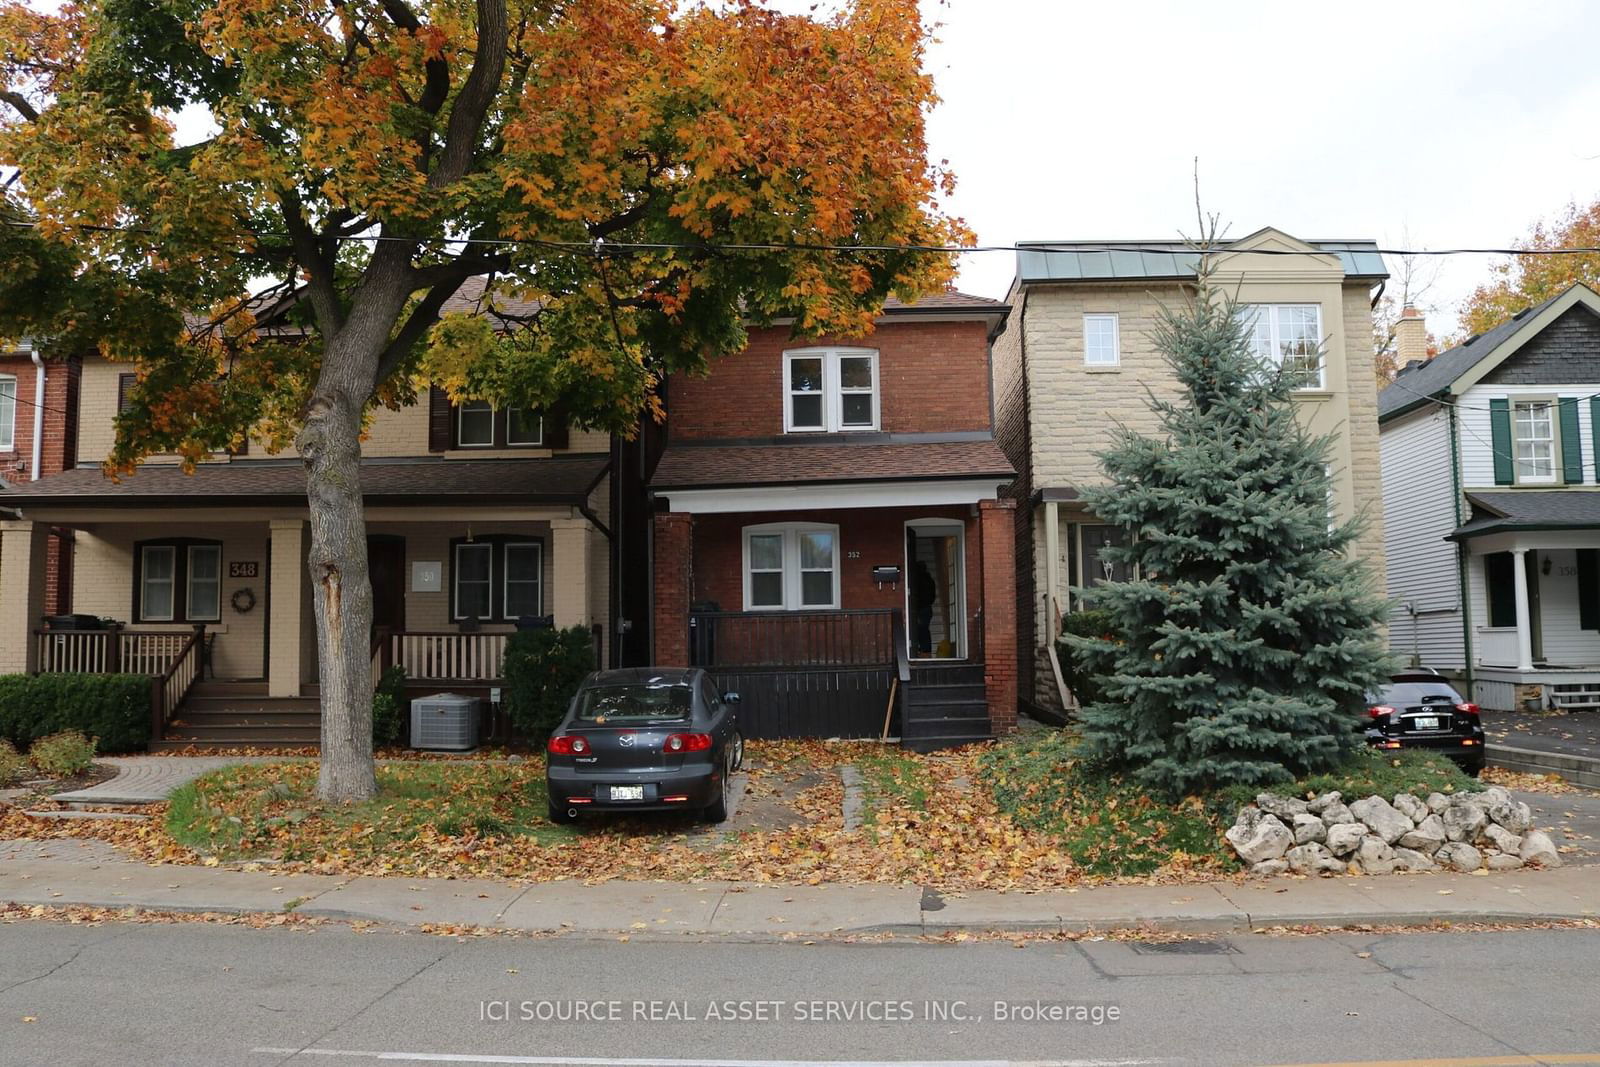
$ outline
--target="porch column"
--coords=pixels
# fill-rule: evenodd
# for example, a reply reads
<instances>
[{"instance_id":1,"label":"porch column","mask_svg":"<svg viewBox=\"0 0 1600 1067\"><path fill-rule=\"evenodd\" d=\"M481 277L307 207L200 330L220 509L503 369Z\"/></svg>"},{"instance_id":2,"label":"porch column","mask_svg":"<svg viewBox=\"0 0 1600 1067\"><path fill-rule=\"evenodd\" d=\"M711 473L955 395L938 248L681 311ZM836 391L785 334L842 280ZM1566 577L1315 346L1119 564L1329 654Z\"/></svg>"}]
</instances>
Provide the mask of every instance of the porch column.
<instances>
[{"instance_id":1,"label":"porch column","mask_svg":"<svg viewBox=\"0 0 1600 1067\"><path fill-rule=\"evenodd\" d=\"M1524 671L1532 670L1532 628L1526 567L1527 549L1512 549L1513 559L1518 669Z\"/></svg>"},{"instance_id":2,"label":"porch column","mask_svg":"<svg viewBox=\"0 0 1600 1067\"><path fill-rule=\"evenodd\" d=\"M46 572L49 530L48 526L27 520L0 520L0 674L30 673L38 667L38 646L32 631L41 624L45 608Z\"/></svg>"},{"instance_id":3,"label":"porch column","mask_svg":"<svg viewBox=\"0 0 1600 1067\"><path fill-rule=\"evenodd\" d=\"M552 613L557 627L589 626L592 621L589 592L590 535L594 528L587 519L579 517L552 520L553 572Z\"/></svg>"},{"instance_id":4,"label":"porch column","mask_svg":"<svg viewBox=\"0 0 1600 1067\"><path fill-rule=\"evenodd\" d=\"M654 666L689 666L689 611L692 593L692 516L686 513L659 512L654 517L653 562L653 624Z\"/></svg>"},{"instance_id":5,"label":"porch column","mask_svg":"<svg viewBox=\"0 0 1600 1067\"><path fill-rule=\"evenodd\" d=\"M1053 643L1058 634L1057 625L1058 611L1064 610L1066 605L1057 605L1057 597L1060 589L1059 546L1059 503L1051 500L1044 503L1045 543L1045 569L1046 583L1044 640L1036 642L1045 648Z\"/></svg>"},{"instance_id":6,"label":"porch column","mask_svg":"<svg viewBox=\"0 0 1600 1067\"><path fill-rule=\"evenodd\" d=\"M299 697L301 690L302 666L301 659L302 639L301 630L304 588L308 564L304 521L299 519L274 519L269 522L271 539L270 562L270 661L267 666L268 693L275 697Z\"/></svg>"},{"instance_id":7,"label":"porch column","mask_svg":"<svg viewBox=\"0 0 1600 1067\"><path fill-rule=\"evenodd\" d=\"M1018 667L1015 553L1015 519L1016 501L1011 499L992 499L979 502L985 683L991 731L998 737L1010 733L1016 729L1018 708Z\"/></svg>"}]
</instances>

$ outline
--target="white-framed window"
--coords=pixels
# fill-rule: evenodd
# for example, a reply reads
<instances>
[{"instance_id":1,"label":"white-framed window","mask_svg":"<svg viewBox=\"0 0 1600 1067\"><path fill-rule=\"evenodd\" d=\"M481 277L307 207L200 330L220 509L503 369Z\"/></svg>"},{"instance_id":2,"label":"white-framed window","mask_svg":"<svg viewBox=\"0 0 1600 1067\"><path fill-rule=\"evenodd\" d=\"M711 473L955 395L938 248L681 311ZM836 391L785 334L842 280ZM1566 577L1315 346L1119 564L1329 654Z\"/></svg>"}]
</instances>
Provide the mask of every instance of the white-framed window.
<instances>
[{"instance_id":1,"label":"white-framed window","mask_svg":"<svg viewBox=\"0 0 1600 1067\"><path fill-rule=\"evenodd\" d=\"M1120 364L1119 316L1114 313L1089 313L1083 315L1084 355L1085 365L1091 367L1114 367Z\"/></svg>"},{"instance_id":2,"label":"white-framed window","mask_svg":"<svg viewBox=\"0 0 1600 1067\"><path fill-rule=\"evenodd\" d=\"M494 544L486 542L462 542L455 546L453 573L454 583L454 619L468 618L486 620L493 617L492 606Z\"/></svg>"},{"instance_id":3,"label":"white-framed window","mask_svg":"<svg viewBox=\"0 0 1600 1067\"><path fill-rule=\"evenodd\" d=\"M784 358L785 432L864 432L879 429L878 353L874 350L851 348L818 348L786 352Z\"/></svg>"},{"instance_id":4,"label":"white-framed window","mask_svg":"<svg viewBox=\"0 0 1600 1067\"><path fill-rule=\"evenodd\" d=\"M744 610L814 610L835 609L840 606L839 535L837 526L816 524L765 524L745 528L743 534Z\"/></svg>"},{"instance_id":5,"label":"white-framed window","mask_svg":"<svg viewBox=\"0 0 1600 1067\"><path fill-rule=\"evenodd\" d=\"M510 446L535 446L543 443L543 418L541 414L530 409L512 407L507 410L506 443Z\"/></svg>"},{"instance_id":6,"label":"white-framed window","mask_svg":"<svg viewBox=\"0 0 1600 1067\"><path fill-rule=\"evenodd\" d=\"M1520 484L1555 484L1559 477L1556 431L1556 402L1549 400L1517 401L1513 406L1513 430L1516 482Z\"/></svg>"},{"instance_id":7,"label":"white-framed window","mask_svg":"<svg viewBox=\"0 0 1600 1067\"><path fill-rule=\"evenodd\" d=\"M0 451L9 451L15 449L15 428L17 381L14 376L0 376Z\"/></svg>"},{"instance_id":8,"label":"white-framed window","mask_svg":"<svg viewBox=\"0 0 1600 1067\"><path fill-rule=\"evenodd\" d=\"M1322 355L1321 307L1316 304L1254 304L1239 306L1239 316L1247 331L1256 355L1269 364L1283 368L1296 389L1312 390L1325 388L1325 374Z\"/></svg>"},{"instance_id":9,"label":"white-framed window","mask_svg":"<svg viewBox=\"0 0 1600 1067\"><path fill-rule=\"evenodd\" d=\"M192 621L216 621L220 619L221 545L189 545L187 553L187 620Z\"/></svg>"},{"instance_id":10,"label":"white-framed window","mask_svg":"<svg viewBox=\"0 0 1600 1067\"><path fill-rule=\"evenodd\" d=\"M509 619L542 615L542 584L543 568L542 557L543 545L538 542L509 542L504 545L503 615Z\"/></svg>"},{"instance_id":11,"label":"white-framed window","mask_svg":"<svg viewBox=\"0 0 1600 1067\"><path fill-rule=\"evenodd\" d=\"M139 616L142 621L172 621L174 617L174 600L177 551L174 545L146 545L141 550L141 595Z\"/></svg>"},{"instance_id":12,"label":"white-framed window","mask_svg":"<svg viewBox=\"0 0 1600 1067\"><path fill-rule=\"evenodd\" d=\"M481 447L492 447L494 443L495 413L493 406L486 400L471 400L460 405L457 414L457 446L462 448Z\"/></svg>"}]
</instances>

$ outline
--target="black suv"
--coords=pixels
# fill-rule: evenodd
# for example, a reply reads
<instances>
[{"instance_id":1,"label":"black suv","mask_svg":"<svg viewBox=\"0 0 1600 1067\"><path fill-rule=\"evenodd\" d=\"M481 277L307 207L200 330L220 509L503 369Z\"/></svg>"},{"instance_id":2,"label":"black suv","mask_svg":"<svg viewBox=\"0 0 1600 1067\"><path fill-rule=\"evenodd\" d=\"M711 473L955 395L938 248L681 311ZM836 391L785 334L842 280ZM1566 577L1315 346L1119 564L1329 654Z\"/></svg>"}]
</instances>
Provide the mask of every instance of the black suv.
<instances>
[{"instance_id":1,"label":"black suv","mask_svg":"<svg viewBox=\"0 0 1600 1067\"><path fill-rule=\"evenodd\" d=\"M1387 686L1369 698L1369 720L1364 737L1370 746L1381 749L1421 748L1437 751L1450 757L1468 773L1477 776L1485 765L1484 743L1485 737L1477 705L1466 701L1439 673L1424 669L1409 671L1394 675Z\"/></svg>"}]
</instances>

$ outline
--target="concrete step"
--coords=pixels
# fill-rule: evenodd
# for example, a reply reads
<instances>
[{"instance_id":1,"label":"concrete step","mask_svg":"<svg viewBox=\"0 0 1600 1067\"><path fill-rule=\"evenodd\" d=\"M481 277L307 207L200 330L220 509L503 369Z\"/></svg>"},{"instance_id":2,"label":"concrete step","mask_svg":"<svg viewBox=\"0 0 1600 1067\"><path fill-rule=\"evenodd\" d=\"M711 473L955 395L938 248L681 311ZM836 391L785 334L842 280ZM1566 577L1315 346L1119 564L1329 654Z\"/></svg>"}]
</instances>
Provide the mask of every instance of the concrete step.
<instances>
[{"instance_id":1,"label":"concrete step","mask_svg":"<svg viewBox=\"0 0 1600 1067\"><path fill-rule=\"evenodd\" d=\"M1600 759L1571 754L1549 752L1494 743L1485 746L1485 757L1488 765L1518 772L1548 775L1553 774L1574 785L1600 790Z\"/></svg>"}]
</instances>

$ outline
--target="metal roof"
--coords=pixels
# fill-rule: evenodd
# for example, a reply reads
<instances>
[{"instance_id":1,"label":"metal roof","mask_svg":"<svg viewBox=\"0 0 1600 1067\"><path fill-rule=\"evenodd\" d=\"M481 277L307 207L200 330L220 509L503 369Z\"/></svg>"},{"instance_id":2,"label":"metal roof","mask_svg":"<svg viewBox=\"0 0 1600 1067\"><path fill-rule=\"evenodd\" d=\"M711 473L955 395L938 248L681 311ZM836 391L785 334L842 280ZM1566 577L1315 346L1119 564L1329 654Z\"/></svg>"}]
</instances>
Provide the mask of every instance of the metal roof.
<instances>
[{"instance_id":1,"label":"metal roof","mask_svg":"<svg viewBox=\"0 0 1600 1067\"><path fill-rule=\"evenodd\" d=\"M1112 241L1018 242L1018 279L1024 283L1052 281L1174 279L1193 277L1199 252L1186 242L1169 240L1137 241L1118 240ZM1320 251L1338 255L1346 277L1380 279L1389 276L1376 242L1368 240L1314 240L1305 242ZM1253 250L1222 246L1221 252L1235 250L1245 255Z\"/></svg>"}]
</instances>

